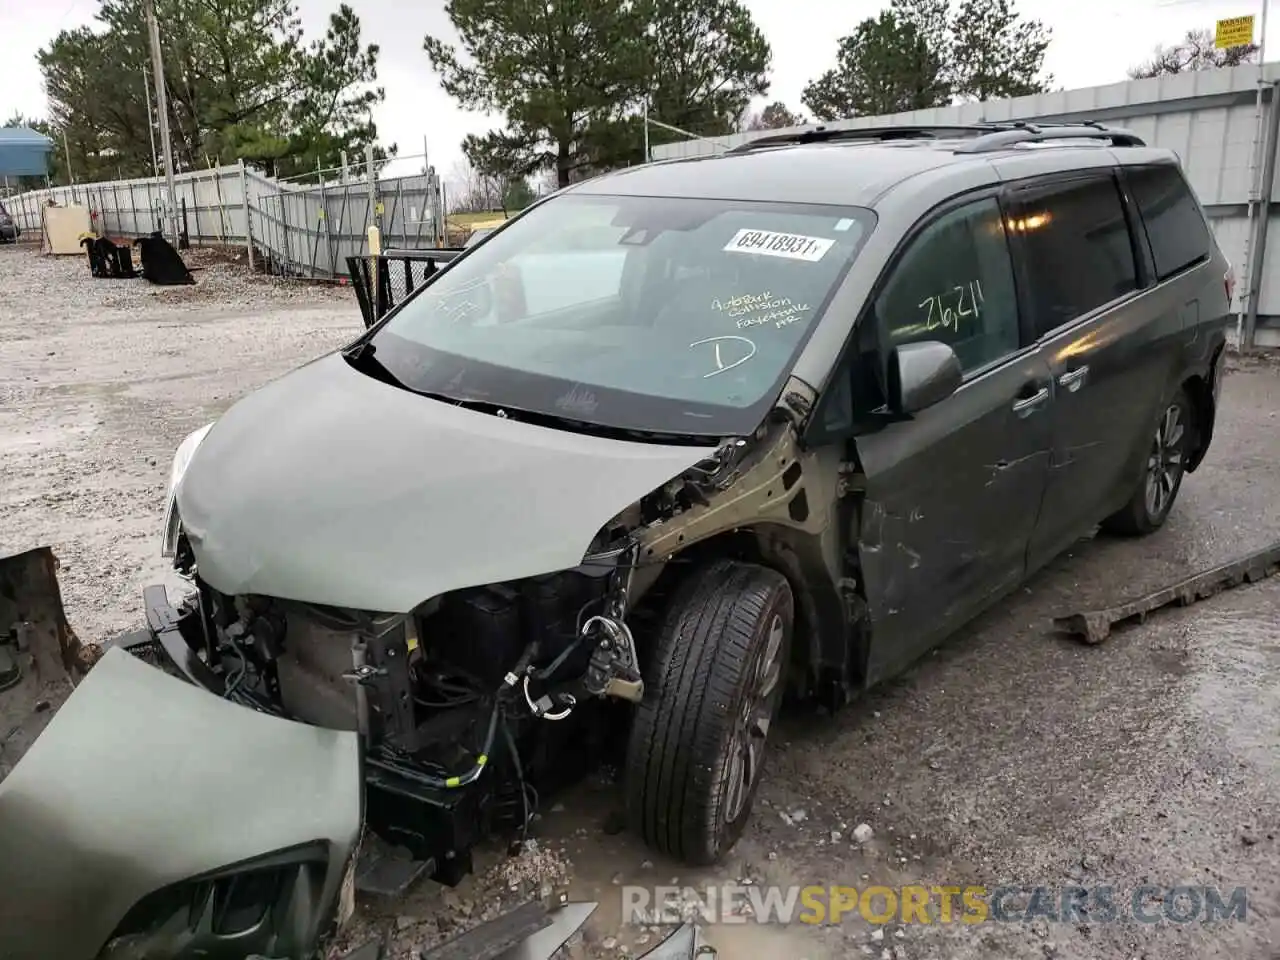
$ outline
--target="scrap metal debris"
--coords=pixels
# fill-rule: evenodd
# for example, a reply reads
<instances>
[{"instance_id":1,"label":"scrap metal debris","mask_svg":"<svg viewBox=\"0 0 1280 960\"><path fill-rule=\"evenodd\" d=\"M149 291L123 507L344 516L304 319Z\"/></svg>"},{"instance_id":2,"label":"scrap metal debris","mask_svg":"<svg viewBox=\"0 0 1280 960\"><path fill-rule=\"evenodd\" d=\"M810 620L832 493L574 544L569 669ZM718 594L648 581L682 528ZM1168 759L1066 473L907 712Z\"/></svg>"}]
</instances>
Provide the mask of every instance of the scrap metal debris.
<instances>
[{"instance_id":1,"label":"scrap metal debris","mask_svg":"<svg viewBox=\"0 0 1280 960\"><path fill-rule=\"evenodd\" d=\"M58 562L50 547L41 547L0 558L0 638L7 638L19 653L27 654L32 662L37 676L46 682L73 673L84 674L99 655L93 645L82 645L66 619L57 576Z\"/></svg>"},{"instance_id":2,"label":"scrap metal debris","mask_svg":"<svg viewBox=\"0 0 1280 960\"><path fill-rule=\"evenodd\" d=\"M1133 600L1115 606L1087 612L1080 612L1053 618L1054 629L1077 636L1086 644L1095 645L1107 639L1114 627L1136 622L1143 623L1148 614L1175 603L1183 607L1215 595L1223 590L1266 579L1280 570L1280 542L1233 561L1225 563Z\"/></svg>"},{"instance_id":3,"label":"scrap metal debris","mask_svg":"<svg viewBox=\"0 0 1280 960\"><path fill-rule=\"evenodd\" d=\"M58 562L50 548L42 547L0 558L0 780L10 770L43 729L51 715L51 700L60 700L75 679L85 674L100 654L96 645L81 643L67 621L57 576Z\"/></svg>"}]
</instances>

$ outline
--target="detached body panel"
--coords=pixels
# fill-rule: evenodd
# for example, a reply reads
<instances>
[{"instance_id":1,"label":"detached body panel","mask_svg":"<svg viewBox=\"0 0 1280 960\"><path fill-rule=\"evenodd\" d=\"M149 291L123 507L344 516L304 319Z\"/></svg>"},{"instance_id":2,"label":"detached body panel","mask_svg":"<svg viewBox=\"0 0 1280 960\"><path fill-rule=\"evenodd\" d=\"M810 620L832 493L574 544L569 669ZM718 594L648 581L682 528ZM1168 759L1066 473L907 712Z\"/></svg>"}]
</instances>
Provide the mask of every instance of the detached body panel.
<instances>
[{"instance_id":1,"label":"detached body panel","mask_svg":"<svg viewBox=\"0 0 1280 960\"><path fill-rule=\"evenodd\" d=\"M246 946L270 950L292 943L288 956L300 956L308 943L313 947L332 922L344 874L358 843L362 809L359 746L355 735L270 717L228 702L167 675L119 649L111 649L93 669L0 787L0 955L9 960L79 960L97 957L125 917L143 899L167 887L274 855L289 863L292 851L307 850L304 858L319 863L317 887L306 895L311 908L290 918L278 938Z\"/></svg>"}]
</instances>

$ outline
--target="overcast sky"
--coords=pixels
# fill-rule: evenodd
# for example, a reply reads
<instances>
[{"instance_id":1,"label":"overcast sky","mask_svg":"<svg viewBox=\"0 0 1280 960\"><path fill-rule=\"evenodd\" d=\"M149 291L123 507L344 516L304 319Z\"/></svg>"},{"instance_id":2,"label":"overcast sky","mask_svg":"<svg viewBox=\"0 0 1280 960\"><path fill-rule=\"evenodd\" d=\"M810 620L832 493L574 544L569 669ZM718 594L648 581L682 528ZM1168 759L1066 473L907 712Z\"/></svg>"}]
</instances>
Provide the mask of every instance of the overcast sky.
<instances>
[{"instance_id":1,"label":"overcast sky","mask_svg":"<svg viewBox=\"0 0 1280 960\"><path fill-rule=\"evenodd\" d=\"M1146 58L1157 43L1173 43L1190 28L1211 28L1217 19L1261 12L1260 0L1014 0L1020 12L1049 24L1054 35L1045 62L1057 85L1072 88L1123 81L1128 67ZM362 19L365 40L382 45L378 77L388 96L374 115L383 140L398 143L401 155L421 155L425 136L432 163L445 175L460 157L459 142L465 134L489 129L496 124L490 117L461 111L439 87L421 46L424 34L453 38L442 0L349 0ZM838 38L850 31L857 21L889 5L881 0L743 0L773 47L772 88L769 100L779 99L798 110L802 89L809 80L834 64ZM61 30L92 23L97 0L0 0L0 122L16 111L39 117L46 113L36 52ZM339 0L297 0L308 38L318 36ZM1280 26L1273 21L1267 29L1273 52L1280 41ZM410 172L421 160L397 164L389 173Z\"/></svg>"}]
</instances>

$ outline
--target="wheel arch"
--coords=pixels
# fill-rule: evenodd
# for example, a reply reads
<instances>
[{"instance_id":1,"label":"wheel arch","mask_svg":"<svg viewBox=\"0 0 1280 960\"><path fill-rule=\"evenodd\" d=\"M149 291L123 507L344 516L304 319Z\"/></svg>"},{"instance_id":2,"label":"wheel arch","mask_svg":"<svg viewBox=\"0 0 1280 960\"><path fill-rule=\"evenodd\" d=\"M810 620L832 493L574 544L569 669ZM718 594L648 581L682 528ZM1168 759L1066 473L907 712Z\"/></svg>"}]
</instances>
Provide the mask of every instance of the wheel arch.
<instances>
[{"instance_id":1,"label":"wheel arch","mask_svg":"<svg viewBox=\"0 0 1280 960\"><path fill-rule=\"evenodd\" d=\"M727 558L757 564L774 570L786 578L793 594L795 617L787 684L800 696L814 698L833 709L847 700L866 671L865 605L851 580L835 582L823 558L819 539L782 524L762 523L720 533L692 545L674 557L662 574L662 595L715 559Z\"/></svg>"},{"instance_id":2,"label":"wheel arch","mask_svg":"<svg viewBox=\"0 0 1280 960\"><path fill-rule=\"evenodd\" d=\"M1193 447L1188 457L1185 469L1187 473L1194 472L1203 460L1211 443L1216 417L1216 402L1212 380L1217 364L1223 361L1224 344L1220 344L1212 356L1206 374L1195 373L1186 377L1180 385L1192 402L1195 432Z\"/></svg>"}]
</instances>

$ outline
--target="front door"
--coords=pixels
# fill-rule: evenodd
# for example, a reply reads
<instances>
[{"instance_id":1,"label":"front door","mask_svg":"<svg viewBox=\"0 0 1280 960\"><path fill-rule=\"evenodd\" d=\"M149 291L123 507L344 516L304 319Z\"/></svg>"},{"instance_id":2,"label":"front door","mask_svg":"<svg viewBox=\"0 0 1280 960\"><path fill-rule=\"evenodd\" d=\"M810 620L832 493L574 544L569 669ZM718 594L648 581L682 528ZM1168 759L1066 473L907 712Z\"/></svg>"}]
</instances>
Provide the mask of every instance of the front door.
<instances>
[{"instance_id":1,"label":"front door","mask_svg":"<svg viewBox=\"0 0 1280 960\"><path fill-rule=\"evenodd\" d=\"M996 197L987 195L940 210L919 229L890 268L866 322L877 322L883 349L914 341L937 340L951 344L961 362L966 380L956 394L906 420L858 437L855 444L867 487L855 537L872 624L867 681L872 682L896 672L1018 582L1025 571L1025 551L1042 499L1049 454L1053 394L1048 366L1037 348L1024 348L1004 216Z\"/></svg>"}]
</instances>

